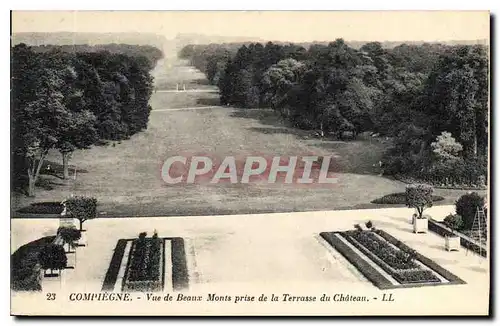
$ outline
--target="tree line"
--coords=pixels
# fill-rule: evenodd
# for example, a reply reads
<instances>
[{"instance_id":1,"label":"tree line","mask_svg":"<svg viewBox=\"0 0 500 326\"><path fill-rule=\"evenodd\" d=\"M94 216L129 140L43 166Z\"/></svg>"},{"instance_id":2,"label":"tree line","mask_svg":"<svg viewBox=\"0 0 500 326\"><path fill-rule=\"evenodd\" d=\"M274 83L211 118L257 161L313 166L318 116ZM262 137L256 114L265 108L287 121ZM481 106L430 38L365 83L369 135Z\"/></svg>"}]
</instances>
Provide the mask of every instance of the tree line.
<instances>
[{"instance_id":1,"label":"tree line","mask_svg":"<svg viewBox=\"0 0 500 326\"><path fill-rule=\"evenodd\" d=\"M204 72L211 83L219 87L221 103L246 108L272 108L293 126L304 129L316 129L322 135L331 135L341 139L348 136L355 138L359 133L370 131L393 139L393 145L384 156L385 174L403 174L437 184L477 184L487 176L488 126L488 48L484 45L402 44L393 48L385 48L378 42L367 43L355 50L340 38L328 44L313 44L306 48L296 44L277 44L271 43L189 45L180 50L180 57L189 59L192 65Z\"/></svg>"},{"instance_id":2,"label":"tree line","mask_svg":"<svg viewBox=\"0 0 500 326\"><path fill-rule=\"evenodd\" d=\"M151 108L148 103L153 90L153 79L149 72L161 57L157 51L151 51L151 47L121 46L122 51L96 51L87 46L53 46L31 47L24 44L19 44L11 48L11 139L13 175L14 186L27 187L27 194L32 197L35 193L35 186L43 164L50 149L57 149L61 154L63 165L63 177L67 179L69 159L74 151L105 143L110 140L117 141L125 139L147 128Z\"/></svg>"}]
</instances>

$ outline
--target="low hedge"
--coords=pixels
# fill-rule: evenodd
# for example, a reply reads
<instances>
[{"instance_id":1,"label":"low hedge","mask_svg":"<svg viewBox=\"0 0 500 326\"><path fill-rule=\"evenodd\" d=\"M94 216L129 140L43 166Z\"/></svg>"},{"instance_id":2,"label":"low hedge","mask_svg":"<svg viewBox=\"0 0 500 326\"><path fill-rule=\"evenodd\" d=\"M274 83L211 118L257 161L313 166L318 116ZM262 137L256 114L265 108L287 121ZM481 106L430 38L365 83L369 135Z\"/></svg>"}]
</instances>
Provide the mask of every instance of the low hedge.
<instances>
[{"instance_id":1,"label":"low hedge","mask_svg":"<svg viewBox=\"0 0 500 326\"><path fill-rule=\"evenodd\" d=\"M372 266L362 258L354 251L350 247L345 244L332 233L328 232L323 232L319 235L351 263L354 266L371 282L380 289L392 289L396 287L391 282Z\"/></svg>"},{"instance_id":2,"label":"low hedge","mask_svg":"<svg viewBox=\"0 0 500 326\"><path fill-rule=\"evenodd\" d=\"M119 271L123 258L128 241L125 239L120 239L117 243L111 260L107 271L105 277L101 291L113 291L118 277Z\"/></svg>"},{"instance_id":3,"label":"low hedge","mask_svg":"<svg viewBox=\"0 0 500 326\"><path fill-rule=\"evenodd\" d=\"M171 238L172 266L172 281L174 290L178 290L187 289L189 285L189 277L188 273L186 255L185 249L184 238L177 237Z\"/></svg>"},{"instance_id":4,"label":"low hedge","mask_svg":"<svg viewBox=\"0 0 500 326\"><path fill-rule=\"evenodd\" d=\"M481 255L483 257L487 257L487 248L482 247L481 249L478 245L463 236L462 237L460 231L454 234L458 234L460 237L460 242L461 246L474 252ZM446 226L439 222L431 219L428 219L428 229L433 232L439 235L444 237L453 235L454 233L449 230Z\"/></svg>"},{"instance_id":5,"label":"low hedge","mask_svg":"<svg viewBox=\"0 0 500 326\"><path fill-rule=\"evenodd\" d=\"M402 205L406 204L406 193L402 192L400 193L393 193L371 201L371 203L376 204L402 204ZM444 197L435 195L432 196L432 202L436 202L444 200Z\"/></svg>"}]
</instances>

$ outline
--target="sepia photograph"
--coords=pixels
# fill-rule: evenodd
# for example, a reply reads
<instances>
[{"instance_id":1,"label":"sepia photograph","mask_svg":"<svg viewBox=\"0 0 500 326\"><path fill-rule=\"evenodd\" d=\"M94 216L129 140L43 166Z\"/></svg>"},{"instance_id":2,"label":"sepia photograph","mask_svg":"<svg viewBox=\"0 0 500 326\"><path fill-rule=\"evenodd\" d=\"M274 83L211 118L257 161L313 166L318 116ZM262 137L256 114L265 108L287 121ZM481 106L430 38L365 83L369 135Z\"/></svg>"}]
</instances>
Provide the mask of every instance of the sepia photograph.
<instances>
[{"instance_id":1,"label":"sepia photograph","mask_svg":"<svg viewBox=\"0 0 500 326\"><path fill-rule=\"evenodd\" d=\"M489 316L492 291L490 281L490 11L11 11L10 47L10 280L11 316L286 316Z\"/></svg>"}]
</instances>

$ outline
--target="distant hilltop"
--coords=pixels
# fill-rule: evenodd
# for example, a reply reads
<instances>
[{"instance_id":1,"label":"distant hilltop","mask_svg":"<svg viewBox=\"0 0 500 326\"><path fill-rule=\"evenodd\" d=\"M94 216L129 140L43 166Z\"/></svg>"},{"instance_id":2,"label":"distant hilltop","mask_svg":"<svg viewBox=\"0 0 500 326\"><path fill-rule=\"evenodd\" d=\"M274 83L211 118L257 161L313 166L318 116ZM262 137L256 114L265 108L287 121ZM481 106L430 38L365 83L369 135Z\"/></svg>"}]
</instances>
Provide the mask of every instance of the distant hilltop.
<instances>
[{"instance_id":1,"label":"distant hilltop","mask_svg":"<svg viewBox=\"0 0 500 326\"><path fill-rule=\"evenodd\" d=\"M12 45L23 43L34 46L43 45L61 45L84 44L94 45L103 44L110 44L114 43L119 44L142 45L149 45L157 47L161 49L167 40L164 36L150 33L132 33L128 32L120 33L91 33L69 32L49 32L45 33L39 32L23 32L21 33L14 33L11 35Z\"/></svg>"}]
</instances>

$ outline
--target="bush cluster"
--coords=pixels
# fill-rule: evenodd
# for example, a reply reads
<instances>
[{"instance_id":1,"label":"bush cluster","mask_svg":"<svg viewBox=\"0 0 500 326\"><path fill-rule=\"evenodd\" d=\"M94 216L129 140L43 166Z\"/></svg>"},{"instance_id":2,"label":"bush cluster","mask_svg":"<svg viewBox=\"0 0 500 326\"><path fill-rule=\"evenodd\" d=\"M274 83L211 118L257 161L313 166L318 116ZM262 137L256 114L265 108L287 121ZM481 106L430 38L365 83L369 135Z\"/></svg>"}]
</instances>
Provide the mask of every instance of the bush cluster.
<instances>
[{"instance_id":1,"label":"bush cluster","mask_svg":"<svg viewBox=\"0 0 500 326\"><path fill-rule=\"evenodd\" d=\"M476 214L478 208L483 208L485 204L485 199L475 192L471 192L473 193L463 195L459 198L455 204L456 213L461 216L463 222L459 230L469 230L472 228L473 224ZM485 210L485 214L487 213Z\"/></svg>"}]
</instances>

